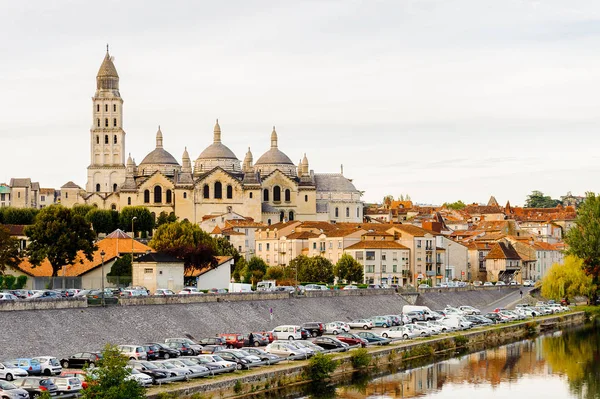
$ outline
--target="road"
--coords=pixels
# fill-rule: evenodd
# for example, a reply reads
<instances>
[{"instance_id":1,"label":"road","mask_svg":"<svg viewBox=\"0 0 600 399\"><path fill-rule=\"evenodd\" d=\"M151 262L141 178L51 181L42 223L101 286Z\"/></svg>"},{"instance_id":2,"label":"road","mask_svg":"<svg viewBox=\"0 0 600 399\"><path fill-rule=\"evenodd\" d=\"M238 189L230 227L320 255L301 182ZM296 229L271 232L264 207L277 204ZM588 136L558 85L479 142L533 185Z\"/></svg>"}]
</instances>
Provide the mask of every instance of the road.
<instances>
[{"instance_id":1,"label":"road","mask_svg":"<svg viewBox=\"0 0 600 399\"><path fill-rule=\"evenodd\" d=\"M524 298L534 287L520 287L520 290L513 292L502 298L485 306L480 309L483 314L490 312L497 308L508 308L512 307L518 303L521 299L520 291L522 290Z\"/></svg>"}]
</instances>

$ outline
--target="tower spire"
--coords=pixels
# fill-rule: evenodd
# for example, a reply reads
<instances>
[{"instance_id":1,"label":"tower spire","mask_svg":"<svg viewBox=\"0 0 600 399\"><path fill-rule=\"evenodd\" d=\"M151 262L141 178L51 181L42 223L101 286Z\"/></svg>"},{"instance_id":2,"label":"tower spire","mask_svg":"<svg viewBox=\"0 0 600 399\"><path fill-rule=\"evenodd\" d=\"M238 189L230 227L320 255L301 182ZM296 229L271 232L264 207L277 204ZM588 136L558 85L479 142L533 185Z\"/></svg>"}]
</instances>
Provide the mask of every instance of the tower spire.
<instances>
[{"instance_id":1,"label":"tower spire","mask_svg":"<svg viewBox=\"0 0 600 399\"><path fill-rule=\"evenodd\" d=\"M163 148L163 135L159 124L158 129L158 130L156 134L156 148Z\"/></svg>"},{"instance_id":2,"label":"tower spire","mask_svg":"<svg viewBox=\"0 0 600 399\"><path fill-rule=\"evenodd\" d=\"M218 119L216 119L216 123L214 129L214 137L213 141L215 144L220 143L221 143L221 131Z\"/></svg>"},{"instance_id":3,"label":"tower spire","mask_svg":"<svg viewBox=\"0 0 600 399\"><path fill-rule=\"evenodd\" d=\"M271 148L277 148L278 146L278 138L277 133L275 129L275 126L273 126L273 129L271 135Z\"/></svg>"}]
</instances>

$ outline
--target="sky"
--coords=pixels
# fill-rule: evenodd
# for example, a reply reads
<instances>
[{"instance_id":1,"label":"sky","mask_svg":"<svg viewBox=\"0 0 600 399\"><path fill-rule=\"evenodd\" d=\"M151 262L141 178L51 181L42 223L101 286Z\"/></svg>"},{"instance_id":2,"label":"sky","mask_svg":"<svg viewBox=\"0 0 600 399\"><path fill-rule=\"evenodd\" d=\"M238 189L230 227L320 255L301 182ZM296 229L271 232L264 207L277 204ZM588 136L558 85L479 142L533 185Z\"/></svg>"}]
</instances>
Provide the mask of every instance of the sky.
<instances>
[{"instance_id":1,"label":"sky","mask_svg":"<svg viewBox=\"0 0 600 399\"><path fill-rule=\"evenodd\" d=\"M369 202L381 201L384 195L409 195L416 203L433 204L456 201L485 203L493 194L500 203L523 204L530 191L539 190L555 199L569 191L576 195L599 190L600 148L600 1L553 0L428 0L176 1L141 0L89 2L58 0L21 2L0 0L0 183L15 177L30 177L45 187L58 188L70 180L85 188L90 157L89 146L95 78L108 44L120 77L120 90L124 103L126 150L138 163L155 147L155 134L160 124L166 149L180 161L186 146L193 161L211 142L215 118L219 119L223 141L242 161L249 146L256 160L269 149L272 126L276 126L280 148L296 163L306 152L310 168L319 173L344 171Z\"/></svg>"}]
</instances>

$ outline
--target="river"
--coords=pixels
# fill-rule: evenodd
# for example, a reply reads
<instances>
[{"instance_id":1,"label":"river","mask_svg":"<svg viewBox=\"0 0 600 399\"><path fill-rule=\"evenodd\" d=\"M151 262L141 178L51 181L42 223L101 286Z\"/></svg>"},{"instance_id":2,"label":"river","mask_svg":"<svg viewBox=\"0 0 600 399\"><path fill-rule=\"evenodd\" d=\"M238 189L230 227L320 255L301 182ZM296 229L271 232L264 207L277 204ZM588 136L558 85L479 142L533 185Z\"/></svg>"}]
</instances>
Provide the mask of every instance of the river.
<instances>
[{"instance_id":1,"label":"river","mask_svg":"<svg viewBox=\"0 0 600 399\"><path fill-rule=\"evenodd\" d=\"M351 380L316 389L314 385L294 388L295 392L281 392L267 397L317 399L387 399L398 398L473 399L477 398L544 399L600 399L600 326L591 324L575 329L560 331L538 337L464 355L404 370L381 371L378 377L355 375Z\"/></svg>"}]
</instances>

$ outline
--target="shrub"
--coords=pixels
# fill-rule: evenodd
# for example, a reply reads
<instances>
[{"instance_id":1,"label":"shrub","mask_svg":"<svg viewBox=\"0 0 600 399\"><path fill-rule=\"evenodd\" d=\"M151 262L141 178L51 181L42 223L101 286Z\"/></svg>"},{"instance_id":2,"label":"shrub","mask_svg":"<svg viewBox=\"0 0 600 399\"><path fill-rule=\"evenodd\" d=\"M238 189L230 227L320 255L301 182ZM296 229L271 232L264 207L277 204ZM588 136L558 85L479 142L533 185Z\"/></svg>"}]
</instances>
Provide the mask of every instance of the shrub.
<instances>
[{"instance_id":1,"label":"shrub","mask_svg":"<svg viewBox=\"0 0 600 399\"><path fill-rule=\"evenodd\" d=\"M454 337L454 341L457 347L461 346L465 346L469 341L469 339L463 335L458 335Z\"/></svg>"},{"instance_id":2,"label":"shrub","mask_svg":"<svg viewBox=\"0 0 600 399\"><path fill-rule=\"evenodd\" d=\"M306 369L306 372L309 378L313 381L323 381L329 378L331 373L337 368L338 362L334 360L332 355L327 355L320 353L318 353L310 359L309 364Z\"/></svg>"},{"instance_id":3,"label":"shrub","mask_svg":"<svg viewBox=\"0 0 600 399\"><path fill-rule=\"evenodd\" d=\"M354 351L351 356L351 361L354 369L358 369L365 368L369 366L371 361L371 356L365 348L361 348Z\"/></svg>"},{"instance_id":4,"label":"shrub","mask_svg":"<svg viewBox=\"0 0 600 399\"><path fill-rule=\"evenodd\" d=\"M536 335L537 333L537 323L532 321L525 324L525 336L528 337L532 337Z\"/></svg>"},{"instance_id":5,"label":"shrub","mask_svg":"<svg viewBox=\"0 0 600 399\"><path fill-rule=\"evenodd\" d=\"M242 392L243 388L242 384L240 380L237 380L235 383L233 388L235 393L238 394L240 394Z\"/></svg>"},{"instance_id":6,"label":"shrub","mask_svg":"<svg viewBox=\"0 0 600 399\"><path fill-rule=\"evenodd\" d=\"M17 280L15 285L15 289L23 289L25 286L27 282L28 277L26 275L22 275L17 277Z\"/></svg>"}]
</instances>

